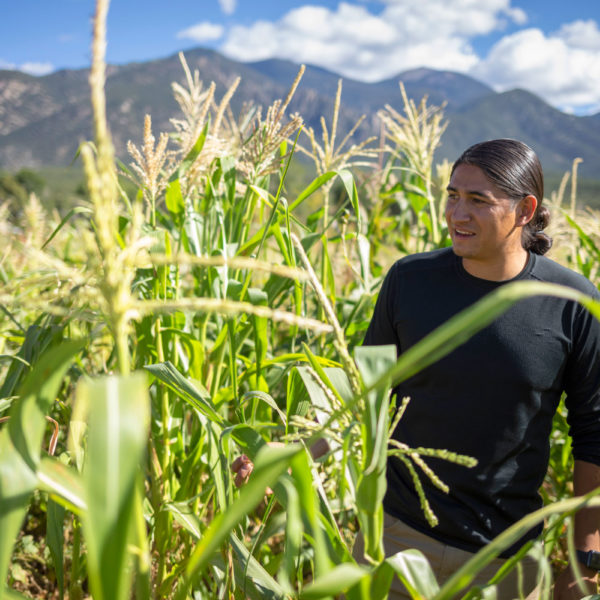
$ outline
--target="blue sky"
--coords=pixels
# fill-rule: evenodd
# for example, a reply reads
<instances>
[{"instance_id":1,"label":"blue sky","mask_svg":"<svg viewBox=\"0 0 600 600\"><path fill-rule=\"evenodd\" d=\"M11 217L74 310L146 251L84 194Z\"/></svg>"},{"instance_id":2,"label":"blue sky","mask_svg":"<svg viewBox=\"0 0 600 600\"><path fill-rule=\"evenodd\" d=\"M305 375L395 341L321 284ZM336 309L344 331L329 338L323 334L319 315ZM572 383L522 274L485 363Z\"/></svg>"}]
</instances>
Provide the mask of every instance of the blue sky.
<instances>
[{"instance_id":1,"label":"blue sky","mask_svg":"<svg viewBox=\"0 0 600 600\"><path fill-rule=\"evenodd\" d=\"M517 87L529 89L560 109L581 114L600 112L600 0L358 0L309 2L298 0L150 0L113 0L108 17L108 62L123 63L163 57L196 45L213 48L236 60L258 60L275 57L321 66L356 80L375 81L394 76L406 69L422 66L458 71L474 76L500 91ZM0 25L0 68L18 69L34 74L44 74L57 69L86 67L89 63L90 19L94 9L93 0L25 0L4 3Z\"/></svg>"}]
</instances>

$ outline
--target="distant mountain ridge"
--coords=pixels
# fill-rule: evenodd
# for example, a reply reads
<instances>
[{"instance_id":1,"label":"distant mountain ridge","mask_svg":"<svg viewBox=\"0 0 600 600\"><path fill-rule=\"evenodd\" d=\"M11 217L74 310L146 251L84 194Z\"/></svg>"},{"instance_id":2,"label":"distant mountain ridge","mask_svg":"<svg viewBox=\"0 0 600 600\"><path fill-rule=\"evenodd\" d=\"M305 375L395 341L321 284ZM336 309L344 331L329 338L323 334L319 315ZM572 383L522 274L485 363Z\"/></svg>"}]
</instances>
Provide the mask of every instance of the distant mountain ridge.
<instances>
[{"instance_id":1,"label":"distant mountain ridge","mask_svg":"<svg viewBox=\"0 0 600 600\"><path fill-rule=\"evenodd\" d=\"M437 157L453 160L464 148L477 141L500 137L514 137L529 143L538 153L546 171L563 171L569 169L575 156L585 159L579 169L583 176L600 178L600 114L587 117L578 117L558 111L530 92L519 90L498 93L488 86L464 74L422 68L400 73L397 77L376 83L366 83L344 78L339 131L347 131L364 112L367 116L357 135L364 136L378 132L376 112L388 103L401 112L403 107L398 82L403 81L409 96L417 101L427 94L430 104L446 104L445 117L450 122ZM68 164L73 158L81 141L91 138L91 112L86 70L64 70L40 78L13 71L0 71L0 168L14 170L25 166L32 167ZM107 71L107 111L117 153L120 158L127 160L125 148L128 139L141 143L144 114L152 114L154 132L172 130L169 119L178 116L178 108L172 96L171 81L183 82L184 76L178 57L174 55L160 60L109 67ZM206 86L215 81L219 98L238 75L242 81L232 100L234 114L246 100L267 107L274 99L284 97L299 68L293 62L275 59L253 63L239 63L210 50L198 48L185 52L190 69L199 69L201 78ZM323 115L330 121L339 76L319 67L308 66L290 108L291 112L298 111L308 125L320 131L319 119Z\"/></svg>"}]
</instances>

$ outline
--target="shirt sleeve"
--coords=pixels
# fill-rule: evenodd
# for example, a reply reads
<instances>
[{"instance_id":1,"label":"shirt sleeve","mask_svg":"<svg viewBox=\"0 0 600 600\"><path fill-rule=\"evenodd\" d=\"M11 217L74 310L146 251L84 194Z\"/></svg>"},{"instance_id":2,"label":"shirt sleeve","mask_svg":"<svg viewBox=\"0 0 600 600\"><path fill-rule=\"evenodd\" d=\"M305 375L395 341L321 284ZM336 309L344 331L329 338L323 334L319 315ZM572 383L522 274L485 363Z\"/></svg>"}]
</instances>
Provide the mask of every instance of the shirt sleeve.
<instances>
[{"instance_id":1,"label":"shirt sleeve","mask_svg":"<svg viewBox=\"0 0 600 600\"><path fill-rule=\"evenodd\" d=\"M568 411L567 419L573 443L573 455L575 459L600 465L600 322L584 306L578 306L573 331L573 348L567 364L567 372L565 380L566 404ZM597 292L593 295L596 300L600 299Z\"/></svg>"},{"instance_id":2,"label":"shirt sleeve","mask_svg":"<svg viewBox=\"0 0 600 600\"><path fill-rule=\"evenodd\" d=\"M394 322L393 300L395 294L399 293L399 289L396 265L394 265L387 274L385 278L378 296L374 312L363 341L363 345L375 346L380 345L392 344L396 345L398 356L401 351L399 340Z\"/></svg>"}]
</instances>

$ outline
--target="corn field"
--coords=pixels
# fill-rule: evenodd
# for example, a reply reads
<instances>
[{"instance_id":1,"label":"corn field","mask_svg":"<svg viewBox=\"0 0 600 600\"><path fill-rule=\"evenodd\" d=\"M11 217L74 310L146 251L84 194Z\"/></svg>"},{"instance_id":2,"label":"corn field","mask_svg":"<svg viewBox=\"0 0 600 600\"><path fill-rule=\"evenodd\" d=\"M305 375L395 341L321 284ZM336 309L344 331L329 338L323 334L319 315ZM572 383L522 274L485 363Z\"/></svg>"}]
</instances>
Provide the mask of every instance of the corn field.
<instances>
[{"instance_id":1,"label":"corn field","mask_svg":"<svg viewBox=\"0 0 600 600\"><path fill-rule=\"evenodd\" d=\"M317 134L287 109L303 70L286 96L265 109L250 106L236 116L229 105L238 81L225 91L206 84L181 56L186 85L172 84L180 112L168 133L153 134L151 116L145 116L143 140L129 142L129 164L116 161L104 109L106 0L97 1L90 79L95 138L80 147L89 199L65 215L47 213L33 195L21 215L9 218L9 206L0 207L3 245L0 268L0 599L35 598L82 600L251 598L255 599L386 598L393 578L399 577L414 599L485 598L506 573L499 573L485 588L471 587L474 575L534 525L546 519L544 537L525 546L507 567L516 569L526 552L538 560L542 598L549 598L553 573L564 566L572 538L571 515L582 506L600 506L599 497L571 498L572 460L564 408L555 416L549 472L543 487L545 507L513 526L481 551L446 583L438 584L427 562L415 549L385 558L382 543L387 441L402 409L390 395L391 387L451 351L519 299L536 294L552 294L578 300L600 319L600 304L570 289L530 282L507 285L441 327L396 360L394 347L361 347L386 268L402 255L450 245L442 212L450 165L433 163L445 126L442 109L405 98L403 110L381 107L382 139L354 140L354 129L343 138L336 129L343 88L340 83L333 111ZM599 214L576 207L576 165L548 200L554 214L555 258L599 283ZM434 475L426 464L431 455L469 466L473 459L438 448L393 448L414 466L415 484ZM290 194L285 179L301 158L314 164L315 178L299 193ZM365 556L358 560L351 553L359 528L364 536ZM255 465L250 477L231 469L235 461ZM124 192L124 178L136 182L136 195ZM423 509L430 520L436 519L422 493ZM324 455L310 450L327 441Z\"/></svg>"}]
</instances>

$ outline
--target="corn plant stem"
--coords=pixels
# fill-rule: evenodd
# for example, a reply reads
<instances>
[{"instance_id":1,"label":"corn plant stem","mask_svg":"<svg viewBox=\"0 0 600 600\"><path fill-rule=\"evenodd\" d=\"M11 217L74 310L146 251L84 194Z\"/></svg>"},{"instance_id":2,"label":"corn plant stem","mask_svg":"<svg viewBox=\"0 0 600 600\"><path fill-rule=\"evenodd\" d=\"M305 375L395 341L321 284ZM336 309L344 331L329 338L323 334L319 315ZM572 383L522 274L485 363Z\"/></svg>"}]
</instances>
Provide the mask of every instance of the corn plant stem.
<instances>
[{"instance_id":1,"label":"corn plant stem","mask_svg":"<svg viewBox=\"0 0 600 600\"><path fill-rule=\"evenodd\" d=\"M174 298L177 299L179 298L180 270L180 266L176 264L175 271L175 287ZM174 336L173 343L173 347L172 362L177 368L178 364L178 354L177 349L178 345L177 336Z\"/></svg>"},{"instance_id":2,"label":"corn plant stem","mask_svg":"<svg viewBox=\"0 0 600 600\"><path fill-rule=\"evenodd\" d=\"M247 188L244 197L244 203L247 207L243 221L244 225L241 239L239 241L240 247L244 244L248 238L251 226L255 221L254 217L258 195L254 191L250 192L250 188ZM248 203L248 196L250 196L250 200Z\"/></svg>"},{"instance_id":3,"label":"corn plant stem","mask_svg":"<svg viewBox=\"0 0 600 600\"><path fill-rule=\"evenodd\" d=\"M293 268L297 267L291 234L290 217L289 207L286 207L285 215L287 236L286 243L286 261L289 267ZM303 288L296 277L294 281L294 298L295 314L301 317L302 309ZM295 346L298 335L298 326L294 326L290 331L292 342L292 353L295 349Z\"/></svg>"},{"instance_id":4,"label":"corn plant stem","mask_svg":"<svg viewBox=\"0 0 600 600\"><path fill-rule=\"evenodd\" d=\"M201 321L199 327L199 337L202 348L206 348L207 342L207 331L209 318L209 314L206 314L201 317Z\"/></svg>"},{"instance_id":5,"label":"corn plant stem","mask_svg":"<svg viewBox=\"0 0 600 600\"><path fill-rule=\"evenodd\" d=\"M252 193L251 192L250 188L247 188L244 195L243 204L247 207L245 212L243 213L238 210L233 205L230 209L233 215L238 217L234 222L233 232L229 239L234 239L240 246L246 241L250 226L254 221L253 217L254 207L256 200L256 194ZM254 202L249 201L249 196L253 197Z\"/></svg>"},{"instance_id":6,"label":"corn plant stem","mask_svg":"<svg viewBox=\"0 0 600 600\"><path fill-rule=\"evenodd\" d=\"M167 388L163 385L159 385L159 390L161 410L162 432L162 437L163 447L161 465L163 473L163 483L166 484L168 480L168 475L170 460L170 447L169 432L170 418ZM160 317L155 320L155 331L157 358L159 363L165 362Z\"/></svg>"},{"instance_id":7,"label":"corn plant stem","mask_svg":"<svg viewBox=\"0 0 600 600\"><path fill-rule=\"evenodd\" d=\"M151 212L150 219L151 227L156 230L156 197L154 193L151 194L150 203Z\"/></svg>"},{"instance_id":8,"label":"corn plant stem","mask_svg":"<svg viewBox=\"0 0 600 600\"><path fill-rule=\"evenodd\" d=\"M170 492L169 478L171 457L169 432L170 426L170 419L168 399L168 391L164 385L158 385L161 410L161 431L162 437L161 468L159 489L161 490L155 506L156 523L155 528L155 543L159 556L156 575L156 581L158 585L164 580L166 573L166 551L170 537L170 526L168 514L160 509L162 499L169 496ZM155 322L155 333L157 358L160 363L165 361L163 343L163 337L161 329L161 321L158 317Z\"/></svg>"},{"instance_id":9,"label":"corn plant stem","mask_svg":"<svg viewBox=\"0 0 600 600\"><path fill-rule=\"evenodd\" d=\"M166 536L161 533L166 529L163 524L164 520L164 512L160 511L156 517L155 524L155 542L158 555L158 562L156 574L155 587L157 591L157 595L159 598L163 595L158 591L165 578L166 572L166 546L163 542Z\"/></svg>"},{"instance_id":10,"label":"corn plant stem","mask_svg":"<svg viewBox=\"0 0 600 600\"><path fill-rule=\"evenodd\" d=\"M201 245L203 254L208 254L207 250L208 250L207 240L208 238L208 219L205 212L203 213L202 226L202 236ZM195 208L197 212L200 212L199 208Z\"/></svg>"},{"instance_id":11,"label":"corn plant stem","mask_svg":"<svg viewBox=\"0 0 600 600\"><path fill-rule=\"evenodd\" d=\"M142 599L150 598L150 581L151 571L150 552L146 530L146 526L144 517L141 490L141 480L135 488L135 492L136 498L134 506L135 536L138 551L137 560L137 571L136 578L137 598Z\"/></svg>"},{"instance_id":12,"label":"corn plant stem","mask_svg":"<svg viewBox=\"0 0 600 600\"><path fill-rule=\"evenodd\" d=\"M571 184L571 213L570 215L572 220L575 220L576 212L577 188L577 178L578 164L583 161L581 158L575 158L572 165ZM574 246L572 249L572 258L573 264L577 264L577 250Z\"/></svg>"},{"instance_id":13,"label":"corn plant stem","mask_svg":"<svg viewBox=\"0 0 600 600\"><path fill-rule=\"evenodd\" d=\"M115 342L116 346L119 372L122 375L128 375L131 369L127 330L125 318L122 315L118 320L115 333Z\"/></svg>"},{"instance_id":14,"label":"corn plant stem","mask_svg":"<svg viewBox=\"0 0 600 600\"><path fill-rule=\"evenodd\" d=\"M230 352L229 353L229 360L230 376L232 387L232 394L235 402L238 402L238 380L236 368L236 362L237 350L235 336L235 323L233 319L229 319L228 328Z\"/></svg>"},{"instance_id":15,"label":"corn plant stem","mask_svg":"<svg viewBox=\"0 0 600 600\"><path fill-rule=\"evenodd\" d=\"M323 229L324 233L321 239L322 243L322 251L320 268L320 281L325 291L328 286L328 280L327 261L329 260L328 253L328 246L326 233L328 225L329 203L329 197L331 186L327 185L324 191L323 223ZM322 304L320 304L318 316L319 320L325 320L325 310ZM324 334L321 338L322 342L324 342Z\"/></svg>"},{"instance_id":16,"label":"corn plant stem","mask_svg":"<svg viewBox=\"0 0 600 600\"><path fill-rule=\"evenodd\" d=\"M435 200L432 194L431 169L428 169L425 174L424 177L426 191L426 195L428 200L430 214L431 220L433 241L435 245L438 245L440 240L440 236Z\"/></svg>"},{"instance_id":17,"label":"corn plant stem","mask_svg":"<svg viewBox=\"0 0 600 600\"><path fill-rule=\"evenodd\" d=\"M81 525L78 518L74 514L73 519L73 530L72 553L72 558L70 579L69 586L69 596L70 600L80 600L82 597L82 590L79 581L80 562L81 552Z\"/></svg>"},{"instance_id":18,"label":"corn plant stem","mask_svg":"<svg viewBox=\"0 0 600 600\"><path fill-rule=\"evenodd\" d=\"M109 4L109 0L98 0L93 25L92 60L89 78L97 155L95 160L89 147L84 147L82 151L89 190L93 201L99 253L102 258L102 283L100 287L108 309L107 320L114 337L119 371L124 375L130 373L126 309L121 298L120 283L123 279L116 272L123 267L118 264L119 248L117 240L118 235L117 178L114 159L114 152L106 118L105 77L106 20Z\"/></svg>"},{"instance_id":19,"label":"corn plant stem","mask_svg":"<svg viewBox=\"0 0 600 600\"><path fill-rule=\"evenodd\" d=\"M222 367L224 360L224 356L226 348L226 344L221 344L219 350L219 354L217 358L217 367L214 373L213 380L212 378L210 389L211 396L214 397L217 392L218 387L220 382Z\"/></svg>"}]
</instances>

